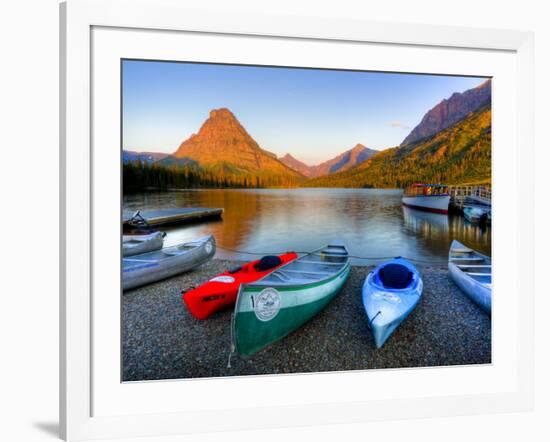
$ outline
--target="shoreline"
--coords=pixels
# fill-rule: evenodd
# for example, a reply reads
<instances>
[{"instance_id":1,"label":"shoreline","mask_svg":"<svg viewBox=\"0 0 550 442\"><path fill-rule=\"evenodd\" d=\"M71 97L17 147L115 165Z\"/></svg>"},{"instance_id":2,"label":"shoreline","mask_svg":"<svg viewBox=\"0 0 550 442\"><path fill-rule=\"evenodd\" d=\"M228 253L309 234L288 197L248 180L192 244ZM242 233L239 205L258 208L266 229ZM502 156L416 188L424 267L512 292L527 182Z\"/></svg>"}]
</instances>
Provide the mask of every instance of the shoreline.
<instances>
[{"instance_id":1,"label":"shoreline","mask_svg":"<svg viewBox=\"0 0 550 442\"><path fill-rule=\"evenodd\" d=\"M227 368L230 346L230 329L232 309L216 313L209 319L200 321L191 316L181 299L181 290L200 284L242 260L213 259L193 271L147 286L126 292L122 296L122 381L131 381L293 373L303 373L390 368L405 368L481 364L491 363L491 318L484 313L448 279L446 265L417 265L424 282L423 296L416 308L394 333L381 349L376 349L367 322L361 299L361 287L371 265L352 265L350 276L340 294L317 316L287 337L248 358L234 355L231 360L231 368Z\"/></svg>"}]
</instances>

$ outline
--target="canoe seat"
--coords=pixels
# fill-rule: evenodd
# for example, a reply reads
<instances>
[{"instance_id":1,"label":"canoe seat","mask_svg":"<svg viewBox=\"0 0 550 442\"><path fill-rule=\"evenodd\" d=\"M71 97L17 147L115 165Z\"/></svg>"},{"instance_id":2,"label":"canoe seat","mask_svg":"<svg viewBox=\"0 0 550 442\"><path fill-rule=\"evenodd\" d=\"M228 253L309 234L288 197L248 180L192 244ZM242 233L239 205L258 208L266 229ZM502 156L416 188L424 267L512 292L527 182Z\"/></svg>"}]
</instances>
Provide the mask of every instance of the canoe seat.
<instances>
[{"instance_id":1,"label":"canoe seat","mask_svg":"<svg viewBox=\"0 0 550 442\"><path fill-rule=\"evenodd\" d=\"M305 260L300 260L299 262L303 264L313 264L325 266L341 266L344 264L340 262L315 261Z\"/></svg>"},{"instance_id":2,"label":"canoe seat","mask_svg":"<svg viewBox=\"0 0 550 442\"><path fill-rule=\"evenodd\" d=\"M331 274L333 272L327 272L329 271L323 272L324 271L306 270L296 270L288 269L284 268L281 272L287 273L291 273L305 275L320 275L327 276Z\"/></svg>"},{"instance_id":3,"label":"canoe seat","mask_svg":"<svg viewBox=\"0 0 550 442\"><path fill-rule=\"evenodd\" d=\"M400 289L406 288L410 284L412 280L413 274L408 268L402 265L396 264L388 264L381 268L379 272L379 276L380 280L385 288Z\"/></svg>"},{"instance_id":4,"label":"canoe seat","mask_svg":"<svg viewBox=\"0 0 550 442\"><path fill-rule=\"evenodd\" d=\"M472 249L466 248L455 248L450 250L452 251L450 252L455 253L472 253L473 251Z\"/></svg>"}]
</instances>

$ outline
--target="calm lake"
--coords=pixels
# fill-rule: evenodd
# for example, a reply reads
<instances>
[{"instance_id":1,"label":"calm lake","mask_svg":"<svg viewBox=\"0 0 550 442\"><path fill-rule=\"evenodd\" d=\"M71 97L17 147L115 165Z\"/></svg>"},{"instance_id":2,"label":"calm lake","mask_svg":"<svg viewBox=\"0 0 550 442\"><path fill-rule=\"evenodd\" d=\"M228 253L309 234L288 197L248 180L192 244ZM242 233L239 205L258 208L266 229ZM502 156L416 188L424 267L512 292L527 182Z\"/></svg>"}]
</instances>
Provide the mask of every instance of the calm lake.
<instances>
[{"instance_id":1,"label":"calm lake","mask_svg":"<svg viewBox=\"0 0 550 442\"><path fill-rule=\"evenodd\" d=\"M211 234L215 236L218 246L217 257L250 260L253 256L222 249L271 254L287 251L305 252L321 247L335 238L343 240L351 255L376 258L402 256L413 259L440 263L446 261L451 240L456 239L486 254L491 255L491 229L478 227L469 223L460 215L449 215L433 214L403 207L401 203L402 190L372 189L253 189L193 190L166 192L154 192L124 195L123 210L147 210L190 206L219 207L224 208L223 219L204 223L163 228L168 234L165 241L165 246ZM353 259L354 264L371 264L378 261Z\"/></svg>"}]
</instances>

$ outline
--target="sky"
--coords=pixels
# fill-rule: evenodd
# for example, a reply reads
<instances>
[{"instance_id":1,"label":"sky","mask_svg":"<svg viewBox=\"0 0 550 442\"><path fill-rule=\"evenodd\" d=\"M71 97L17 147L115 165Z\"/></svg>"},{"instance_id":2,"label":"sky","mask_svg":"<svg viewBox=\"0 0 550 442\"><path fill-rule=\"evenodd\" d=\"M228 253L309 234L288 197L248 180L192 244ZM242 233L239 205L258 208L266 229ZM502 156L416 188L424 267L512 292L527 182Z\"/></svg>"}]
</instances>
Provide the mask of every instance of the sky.
<instances>
[{"instance_id":1,"label":"sky","mask_svg":"<svg viewBox=\"0 0 550 442\"><path fill-rule=\"evenodd\" d=\"M229 108L249 133L262 148L282 156L287 153L311 165L330 159L360 143L370 148L380 150L399 145L429 109L455 92L462 92L481 84L486 78L352 71L152 61L124 60L122 77L123 109L123 149L128 150L173 153L181 143L198 130L208 117L210 110L225 107Z\"/></svg>"}]
</instances>

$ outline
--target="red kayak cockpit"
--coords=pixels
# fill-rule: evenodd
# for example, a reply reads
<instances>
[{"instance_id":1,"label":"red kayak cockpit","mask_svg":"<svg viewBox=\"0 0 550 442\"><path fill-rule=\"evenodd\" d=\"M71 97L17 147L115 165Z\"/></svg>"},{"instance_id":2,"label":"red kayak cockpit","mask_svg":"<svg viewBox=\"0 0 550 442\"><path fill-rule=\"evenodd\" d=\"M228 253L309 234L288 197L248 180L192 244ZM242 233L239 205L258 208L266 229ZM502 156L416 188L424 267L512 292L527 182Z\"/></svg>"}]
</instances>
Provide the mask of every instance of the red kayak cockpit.
<instances>
[{"instance_id":1,"label":"red kayak cockpit","mask_svg":"<svg viewBox=\"0 0 550 442\"><path fill-rule=\"evenodd\" d=\"M182 292L182 299L193 316L199 319L205 319L215 312L228 307L234 304L241 284L254 282L269 274L278 268L296 259L299 256L294 252L289 252L278 256L265 256L260 259L226 271L212 278L208 281L200 286L191 290Z\"/></svg>"}]
</instances>

